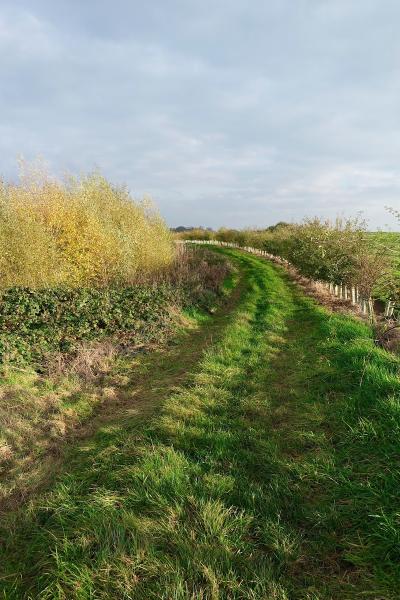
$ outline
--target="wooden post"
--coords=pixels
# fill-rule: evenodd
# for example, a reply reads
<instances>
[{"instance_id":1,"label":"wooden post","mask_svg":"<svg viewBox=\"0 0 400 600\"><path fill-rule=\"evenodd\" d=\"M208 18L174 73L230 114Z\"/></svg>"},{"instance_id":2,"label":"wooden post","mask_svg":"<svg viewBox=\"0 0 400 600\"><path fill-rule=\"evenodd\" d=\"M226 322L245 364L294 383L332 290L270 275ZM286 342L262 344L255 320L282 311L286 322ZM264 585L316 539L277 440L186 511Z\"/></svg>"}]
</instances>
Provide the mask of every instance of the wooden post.
<instances>
[{"instance_id":1,"label":"wooden post","mask_svg":"<svg viewBox=\"0 0 400 600\"><path fill-rule=\"evenodd\" d=\"M373 303L373 297L369 297L368 302L368 313L371 320L371 321L375 322L374 301Z\"/></svg>"},{"instance_id":2,"label":"wooden post","mask_svg":"<svg viewBox=\"0 0 400 600\"><path fill-rule=\"evenodd\" d=\"M389 299L386 305L385 310L385 317L390 318L393 316L395 307L395 302Z\"/></svg>"},{"instance_id":3,"label":"wooden post","mask_svg":"<svg viewBox=\"0 0 400 600\"><path fill-rule=\"evenodd\" d=\"M368 314L368 304L367 300L363 298L362 301L362 313L364 314Z\"/></svg>"}]
</instances>

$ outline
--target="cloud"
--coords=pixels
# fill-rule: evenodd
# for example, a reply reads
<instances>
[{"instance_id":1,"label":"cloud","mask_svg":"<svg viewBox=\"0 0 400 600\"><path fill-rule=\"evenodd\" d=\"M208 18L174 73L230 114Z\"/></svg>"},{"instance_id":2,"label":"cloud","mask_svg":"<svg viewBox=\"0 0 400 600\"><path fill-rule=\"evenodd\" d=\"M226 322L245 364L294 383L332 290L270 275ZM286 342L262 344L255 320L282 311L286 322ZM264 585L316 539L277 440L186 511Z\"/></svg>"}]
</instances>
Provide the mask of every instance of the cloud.
<instances>
[{"instance_id":1,"label":"cloud","mask_svg":"<svg viewBox=\"0 0 400 600\"><path fill-rule=\"evenodd\" d=\"M296 220L316 214L327 217L364 211L374 228L391 221L383 206L399 206L400 179L397 161L400 150L400 124L398 119L400 42L395 28L400 16L400 5L394 0L385 0L385 11L373 0L276 0L248 3L243 0L191 2L177 0L142 3L125 0L50 1L5 0L0 10L0 64L3 88L0 97L0 146L5 177L15 177L16 156L22 152L28 159L42 154L56 172L79 171L100 167L114 182L126 183L135 195L151 194L171 225L192 224L240 226L267 225L279 220Z\"/></svg>"}]
</instances>

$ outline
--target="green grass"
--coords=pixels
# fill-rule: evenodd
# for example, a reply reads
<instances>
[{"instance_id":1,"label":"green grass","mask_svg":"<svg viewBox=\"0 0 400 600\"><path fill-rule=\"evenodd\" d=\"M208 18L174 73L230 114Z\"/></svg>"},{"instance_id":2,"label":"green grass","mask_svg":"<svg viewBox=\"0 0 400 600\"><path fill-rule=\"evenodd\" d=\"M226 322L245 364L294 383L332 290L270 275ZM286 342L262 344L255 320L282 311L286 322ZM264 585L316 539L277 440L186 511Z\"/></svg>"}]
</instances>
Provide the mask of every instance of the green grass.
<instances>
[{"instance_id":1,"label":"green grass","mask_svg":"<svg viewBox=\"0 0 400 600\"><path fill-rule=\"evenodd\" d=\"M0 586L5 600L80 600L121 599L160 600L343 600L355 598L394 600L400 586L400 544L399 503L400 397L399 360L374 346L369 326L342 315L331 314L303 296L277 267L238 252L222 251L236 260L244 274L240 300L229 314L207 323L207 340L199 354L195 338L179 342L172 357L148 357L141 368L150 391L142 403L144 410L135 410L135 390L127 384L125 409L102 423L97 432L69 452L64 468L47 490L18 512L3 519L0 534ZM194 361L186 359L194 351Z\"/></svg>"}]
</instances>

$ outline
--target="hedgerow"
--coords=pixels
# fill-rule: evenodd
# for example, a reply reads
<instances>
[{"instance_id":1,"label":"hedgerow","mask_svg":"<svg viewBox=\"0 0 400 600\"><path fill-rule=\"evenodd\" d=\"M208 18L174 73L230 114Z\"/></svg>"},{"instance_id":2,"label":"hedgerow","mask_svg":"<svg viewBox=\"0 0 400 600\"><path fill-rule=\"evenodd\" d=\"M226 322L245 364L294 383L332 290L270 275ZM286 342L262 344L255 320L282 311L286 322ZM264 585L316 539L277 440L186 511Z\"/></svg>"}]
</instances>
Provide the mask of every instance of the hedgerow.
<instances>
[{"instance_id":1,"label":"hedgerow","mask_svg":"<svg viewBox=\"0 0 400 600\"><path fill-rule=\"evenodd\" d=\"M175 300L175 292L170 286L162 284L157 286L130 286L114 288L65 288L61 287L42 290L15 287L2 292L0 299L0 359L9 361L38 359L43 353L53 351L70 351L76 341L97 339L119 332L129 332L138 339L150 340L168 317L168 305Z\"/></svg>"},{"instance_id":2,"label":"hedgerow","mask_svg":"<svg viewBox=\"0 0 400 600\"><path fill-rule=\"evenodd\" d=\"M62 182L50 177L43 168L23 166L19 181L15 183L0 182L0 362L40 361L43 356L54 351L69 352L80 342L124 333L136 343L145 342L159 336L168 326L170 308L174 305L182 307L189 303L206 306L213 301L224 274L215 263L192 256L192 262L177 251L168 228L149 201L135 202L124 187L115 187L98 173L66 178Z\"/></svg>"},{"instance_id":3,"label":"hedgerow","mask_svg":"<svg viewBox=\"0 0 400 600\"><path fill-rule=\"evenodd\" d=\"M70 352L82 341L96 340L122 334L117 341L132 344L145 343L160 338L173 323L174 308L183 309L193 305L207 310L215 303L229 269L226 261L213 253L197 252L188 252L178 258L168 272L164 272L162 279L132 285L100 287L70 287L62 286L38 289L23 287L12 287L0 292L0 362L14 363L23 362L38 362L47 354L55 351Z\"/></svg>"},{"instance_id":4,"label":"hedgerow","mask_svg":"<svg viewBox=\"0 0 400 600\"><path fill-rule=\"evenodd\" d=\"M357 219L337 219L333 222L313 218L298 224L279 223L264 230L235 230L223 228L213 233L209 231L199 229L192 232L184 232L178 236L189 239L213 239L224 242L235 243L242 247L253 247L265 250L271 254L287 259L304 276L338 285L342 284L357 285L364 298L374 297L400 299L400 284L396 268L394 254L385 243L378 243L377 238L367 231L365 223Z\"/></svg>"}]
</instances>

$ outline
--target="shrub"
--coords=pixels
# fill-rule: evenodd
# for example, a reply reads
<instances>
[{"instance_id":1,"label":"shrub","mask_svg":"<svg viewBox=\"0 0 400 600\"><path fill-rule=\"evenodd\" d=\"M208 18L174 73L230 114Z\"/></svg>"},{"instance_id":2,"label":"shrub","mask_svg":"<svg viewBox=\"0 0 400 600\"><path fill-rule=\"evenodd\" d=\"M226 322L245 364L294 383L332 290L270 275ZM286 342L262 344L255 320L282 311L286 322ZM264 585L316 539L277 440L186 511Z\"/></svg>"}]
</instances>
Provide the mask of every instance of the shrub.
<instances>
[{"instance_id":1,"label":"shrub","mask_svg":"<svg viewBox=\"0 0 400 600\"><path fill-rule=\"evenodd\" d=\"M17 286L34 288L63 285L72 286L93 285L100 286L133 282L144 273L151 273L162 270L172 262L174 251L170 231L148 201L135 202L124 188L113 187L99 172L77 178L70 177L61 183L38 171L31 170L23 174L18 184L0 184L0 279L2 288Z\"/></svg>"},{"instance_id":2,"label":"shrub","mask_svg":"<svg viewBox=\"0 0 400 600\"><path fill-rule=\"evenodd\" d=\"M333 224L328 221L323 222L316 218L307 221L293 229L292 239L286 256L299 270L305 276L338 284L343 282L348 283L353 282L356 276L358 259L359 255L366 249L365 240L365 230L363 225L356 220L337 220Z\"/></svg>"}]
</instances>

